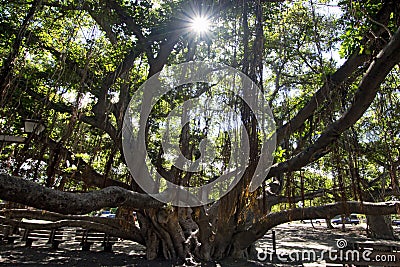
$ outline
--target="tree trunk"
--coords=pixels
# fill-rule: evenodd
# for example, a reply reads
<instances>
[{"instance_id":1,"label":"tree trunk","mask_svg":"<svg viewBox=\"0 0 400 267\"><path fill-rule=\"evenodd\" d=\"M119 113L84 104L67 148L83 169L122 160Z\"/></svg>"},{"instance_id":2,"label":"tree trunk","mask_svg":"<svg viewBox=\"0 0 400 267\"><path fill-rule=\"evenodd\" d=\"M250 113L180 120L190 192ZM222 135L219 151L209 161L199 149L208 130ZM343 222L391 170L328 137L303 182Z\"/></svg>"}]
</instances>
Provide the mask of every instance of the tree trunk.
<instances>
[{"instance_id":1,"label":"tree trunk","mask_svg":"<svg viewBox=\"0 0 400 267\"><path fill-rule=\"evenodd\" d=\"M367 221L369 230L368 231L368 236L374 238L384 239L388 239L392 240L395 239L392 226L391 223L391 219L390 215L385 215L377 216L367 215Z\"/></svg>"},{"instance_id":2,"label":"tree trunk","mask_svg":"<svg viewBox=\"0 0 400 267\"><path fill-rule=\"evenodd\" d=\"M217 260L229 257L240 259L247 259L252 256L256 255L254 246L250 245L243 248L235 238L234 240L235 230L233 217L227 221L208 217L208 214L199 210L203 208L181 208L171 207L164 209L154 209L148 210L144 213L138 213L138 217L140 224L140 228L145 237L147 259L152 260L157 258L170 259L179 259L185 262L185 264L192 264L199 260Z\"/></svg>"},{"instance_id":3,"label":"tree trunk","mask_svg":"<svg viewBox=\"0 0 400 267\"><path fill-rule=\"evenodd\" d=\"M211 211L204 212L203 207L195 208L179 208L171 207L164 209L152 209L139 215L140 226L142 231L146 232L145 237L148 259L162 258L183 260L187 264L201 260L207 261L227 258L244 259L256 259L255 254L254 242L268 230L275 226L292 220L320 218L321 216L330 217L335 214L343 213L345 209L352 213L359 213L374 214L368 217L369 222L373 218L381 219L389 216L380 216L376 214L386 214L395 212L400 203L368 203L348 202L346 208L340 203L331 204L320 207L312 207L304 209L295 209L291 211L275 212L257 219L261 224L248 222L253 227L242 227L242 223L235 220L235 215L228 219L223 217L212 217L208 216ZM382 221L376 221L375 225L380 227L375 230L380 234L374 237L394 239L393 234L382 228ZM391 228L390 224L385 225Z\"/></svg>"},{"instance_id":4,"label":"tree trunk","mask_svg":"<svg viewBox=\"0 0 400 267\"><path fill-rule=\"evenodd\" d=\"M327 226L328 229L333 229L334 228L331 222L331 218L326 218L328 219L325 219Z\"/></svg>"}]
</instances>

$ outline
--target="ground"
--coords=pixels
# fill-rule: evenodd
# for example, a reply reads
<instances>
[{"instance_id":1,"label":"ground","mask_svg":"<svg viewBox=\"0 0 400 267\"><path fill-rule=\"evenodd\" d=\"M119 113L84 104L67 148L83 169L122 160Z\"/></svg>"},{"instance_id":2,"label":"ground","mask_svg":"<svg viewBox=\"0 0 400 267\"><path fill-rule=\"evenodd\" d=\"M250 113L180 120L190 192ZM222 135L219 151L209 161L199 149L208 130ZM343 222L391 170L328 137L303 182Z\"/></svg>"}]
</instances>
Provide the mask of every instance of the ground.
<instances>
[{"instance_id":1,"label":"ground","mask_svg":"<svg viewBox=\"0 0 400 267\"><path fill-rule=\"evenodd\" d=\"M33 248L26 248L22 242L18 242L14 245L0 245L0 264L11 266L20 266L24 265L37 266L43 265L50 266L62 265L69 266L179 266L179 264L162 260L154 261L149 261L145 260L145 253L143 247L133 242L125 240L121 240L114 245L112 253L103 252L100 244L96 244L90 252L84 252L80 250L79 243L74 241L68 242L61 244L59 250L52 250L43 243L34 243ZM324 223L312 226L310 223L306 223L294 222L296 223L284 224L274 228L277 244L277 254L285 261L271 263L268 259L264 260L262 252L268 253L272 252L271 231L262 239L257 242L256 247L260 261L248 261L226 260L221 262L209 263L204 263L200 266L282 266L326 266L326 262L317 260L291 261L290 257L295 258L302 250L315 251L317 256L324 250L336 249L338 240L350 243L354 241L361 241L366 240L365 229L366 225L362 224L357 226L348 226L344 233L339 225L333 229L328 229ZM395 228L396 233L400 234L400 228ZM394 241L390 243L397 243L400 247L400 241ZM373 242L383 242L377 240ZM328 266L336 266L332 264Z\"/></svg>"}]
</instances>

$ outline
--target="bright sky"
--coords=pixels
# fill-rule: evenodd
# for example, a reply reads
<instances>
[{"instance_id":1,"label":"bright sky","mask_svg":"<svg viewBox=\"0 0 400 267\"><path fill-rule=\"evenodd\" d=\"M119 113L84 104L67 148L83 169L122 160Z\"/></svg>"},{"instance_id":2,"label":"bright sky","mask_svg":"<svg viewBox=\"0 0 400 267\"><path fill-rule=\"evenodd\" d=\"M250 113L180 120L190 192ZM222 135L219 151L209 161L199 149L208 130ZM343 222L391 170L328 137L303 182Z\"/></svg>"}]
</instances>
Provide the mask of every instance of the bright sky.
<instances>
[{"instance_id":1,"label":"bright sky","mask_svg":"<svg viewBox=\"0 0 400 267\"><path fill-rule=\"evenodd\" d=\"M342 11L341 9L338 5L338 0L334 0L330 1L325 4L316 4L316 11L321 14L323 15L330 16L335 16L333 17L338 18L342 15ZM345 59L344 58L340 58L339 52L339 48L338 46L330 53L324 53L323 56L327 58L332 58L336 61L337 65L337 66L341 66L345 61ZM318 1L313 1L313 3L317 2Z\"/></svg>"}]
</instances>

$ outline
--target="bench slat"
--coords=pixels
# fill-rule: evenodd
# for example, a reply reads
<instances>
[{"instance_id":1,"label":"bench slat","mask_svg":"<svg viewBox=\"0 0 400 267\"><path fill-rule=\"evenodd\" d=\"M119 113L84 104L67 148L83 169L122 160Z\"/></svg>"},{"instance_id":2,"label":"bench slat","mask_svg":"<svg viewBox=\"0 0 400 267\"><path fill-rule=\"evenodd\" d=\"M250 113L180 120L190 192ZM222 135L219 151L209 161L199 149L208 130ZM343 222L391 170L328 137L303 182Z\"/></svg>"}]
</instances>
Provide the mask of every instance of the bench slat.
<instances>
[{"instance_id":1,"label":"bench slat","mask_svg":"<svg viewBox=\"0 0 400 267\"><path fill-rule=\"evenodd\" d=\"M112 252L112 247L118 239L118 238L110 236L104 233L98 232L82 229L77 229L76 231L75 240L80 240L80 245L82 246L82 250L85 251L89 251L91 246L95 243L100 242L101 242L103 247L104 247L104 251L108 252Z\"/></svg>"}]
</instances>

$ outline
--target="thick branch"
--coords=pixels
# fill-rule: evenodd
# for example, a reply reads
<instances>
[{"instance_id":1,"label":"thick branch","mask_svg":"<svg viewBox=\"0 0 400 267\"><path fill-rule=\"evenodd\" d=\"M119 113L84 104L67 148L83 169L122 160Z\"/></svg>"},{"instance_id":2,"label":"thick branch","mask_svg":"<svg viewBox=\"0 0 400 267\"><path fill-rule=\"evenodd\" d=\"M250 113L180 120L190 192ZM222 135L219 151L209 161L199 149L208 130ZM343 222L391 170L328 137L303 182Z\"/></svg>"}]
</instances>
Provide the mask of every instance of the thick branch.
<instances>
[{"instance_id":1,"label":"thick branch","mask_svg":"<svg viewBox=\"0 0 400 267\"><path fill-rule=\"evenodd\" d=\"M88 163L81 159L78 160L80 161L76 163L80 170L84 170L84 174L76 173L74 177L76 179L83 181L86 185L91 186L102 188L110 186L116 186L127 189L131 189L129 185L120 181L114 180L107 177L99 173L91 167ZM40 141L48 145L51 150L60 149L66 154L68 158L74 158L73 153L63 146L60 147L58 143L49 137L45 136L40 139Z\"/></svg>"},{"instance_id":2,"label":"thick branch","mask_svg":"<svg viewBox=\"0 0 400 267\"><path fill-rule=\"evenodd\" d=\"M117 43L117 37L113 30L112 29L110 24L105 15L104 17L104 10L101 11L101 13L97 12L94 11L89 8L87 10L90 15L96 22L102 28L106 34L107 37L111 43L111 44L116 45Z\"/></svg>"},{"instance_id":3,"label":"thick branch","mask_svg":"<svg viewBox=\"0 0 400 267\"><path fill-rule=\"evenodd\" d=\"M152 208L164 206L159 202L147 195L134 192L118 187L108 187L104 189L87 193L72 193L59 191L43 187L35 183L16 177L3 174L0 174L0 199L19 203L40 209L56 212L63 214L85 214L106 207L113 207L124 206L136 208Z\"/></svg>"},{"instance_id":4,"label":"thick branch","mask_svg":"<svg viewBox=\"0 0 400 267\"><path fill-rule=\"evenodd\" d=\"M137 38L144 51L146 51L146 53L149 58L153 58L153 54L151 50L151 47L146 38L143 34L140 25L138 25L134 19L123 9L118 2L114 0L109 0L111 1L103 1L107 3L108 3L109 6L116 11L116 13L119 17L122 23L125 23L129 30L133 31L132 32Z\"/></svg>"},{"instance_id":5,"label":"thick branch","mask_svg":"<svg viewBox=\"0 0 400 267\"><path fill-rule=\"evenodd\" d=\"M300 128L308 118L310 118L318 108L336 88L350 77L357 69L359 67L369 59L369 56L365 55L359 55L359 49L353 53L353 54L335 73L331 75L320 89L316 92L305 106L288 122L279 128L276 132L277 140L277 145L285 138Z\"/></svg>"},{"instance_id":6,"label":"thick branch","mask_svg":"<svg viewBox=\"0 0 400 267\"><path fill-rule=\"evenodd\" d=\"M149 72L148 77L150 77L160 71L161 71L164 66L167 62L167 60L172 51L177 43L181 34L181 31L175 31L171 36L160 45L160 49L158 54L156 58L152 60L149 61L150 65L150 68Z\"/></svg>"},{"instance_id":7,"label":"thick branch","mask_svg":"<svg viewBox=\"0 0 400 267\"><path fill-rule=\"evenodd\" d=\"M328 126L315 143L311 145L293 158L284 162L277 164L271 168L268 176L271 177L278 175L279 173L298 170L311 162L320 158L329 152L328 146L334 142L342 133L358 121L371 104L375 97L380 85L385 79L388 74L392 69L396 65L400 62L400 34L400 28L399 28L387 46L382 50L371 64L363 78L354 97L353 104L342 117Z\"/></svg>"},{"instance_id":8,"label":"thick branch","mask_svg":"<svg viewBox=\"0 0 400 267\"><path fill-rule=\"evenodd\" d=\"M366 55L360 55L360 49L356 49L345 63L333 74L329 77L327 79L323 86L317 91L309 101L306 106L301 109L292 119L277 130L277 144L280 144L280 142L292 133L298 130L304 123L307 119L311 117L318 108L338 86L344 82L356 71L358 67L362 66L370 57ZM387 25L393 10L396 10L396 4L390 1L385 1L382 7L376 15L374 19L383 25ZM376 41L387 29L380 27L374 31L373 29L365 35L361 42L362 46L372 47L374 51L376 48ZM377 37L371 41L370 35Z\"/></svg>"},{"instance_id":9,"label":"thick branch","mask_svg":"<svg viewBox=\"0 0 400 267\"><path fill-rule=\"evenodd\" d=\"M314 199L314 198L323 196L326 192L326 190L325 189L321 189L316 191L305 194L304 197L300 196L289 197L285 196L267 196L267 198L266 200L268 204L268 206L273 206L282 203L297 203L298 201Z\"/></svg>"},{"instance_id":10,"label":"thick branch","mask_svg":"<svg viewBox=\"0 0 400 267\"><path fill-rule=\"evenodd\" d=\"M143 51L136 47L128 53L123 60L118 66L115 71L109 73L103 78L101 83L101 87L97 95L98 101L95 105L92 110L95 114L95 119L98 123L98 127L114 134L112 137L118 146L120 146L118 138L115 133L116 131L107 118L106 113L113 104L111 104L107 97L108 92L117 79L129 71L133 67L134 63L137 58Z\"/></svg>"},{"instance_id":11,"label":"thick branch","mask_svg":"<svg viewBox=\"0 0 400 267\"><path fill-rule=\"evenodd\" d=\"M331 218L335 216L335 215L344 214L356 213L370 215L386 215L399 213L400 209L400 201L392 202L373 203L369 202L357 202L353 201L351 202L341 202L314 207L300 208L271 213L263 217L258 223L253 225L249 230L239 233L234 237L243 249L251 245L255 241L262 236L270 229L280 224L292 221L306 219Z\"/></svg>"}]
</instances>

